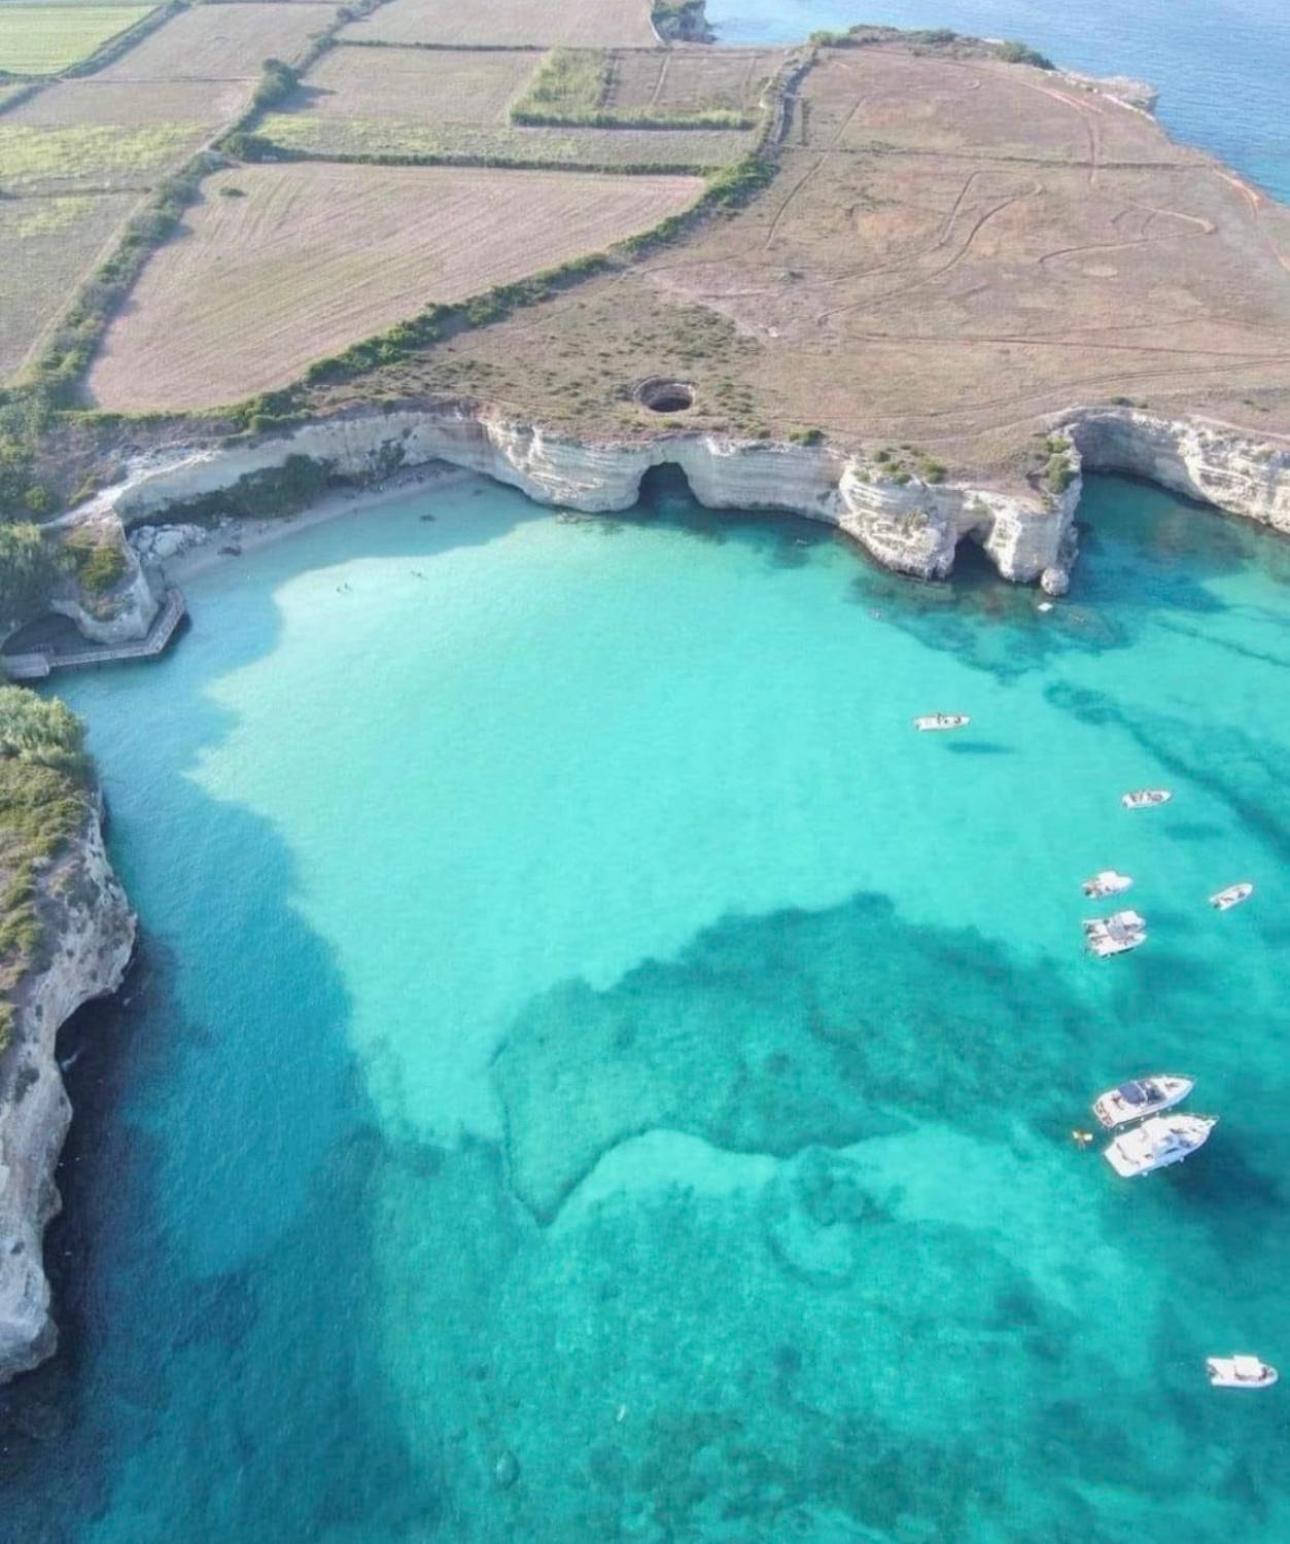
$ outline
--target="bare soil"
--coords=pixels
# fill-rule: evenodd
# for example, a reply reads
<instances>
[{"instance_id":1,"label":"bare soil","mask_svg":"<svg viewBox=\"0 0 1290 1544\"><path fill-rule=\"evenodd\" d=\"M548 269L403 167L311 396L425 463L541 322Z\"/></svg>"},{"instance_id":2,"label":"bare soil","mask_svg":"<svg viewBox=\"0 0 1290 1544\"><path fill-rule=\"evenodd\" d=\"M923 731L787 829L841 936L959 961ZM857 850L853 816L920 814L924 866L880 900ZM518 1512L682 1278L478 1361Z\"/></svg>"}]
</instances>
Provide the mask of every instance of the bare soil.
<instances>
[{"instance_id":1,"label":"bare soil","mask_svg":"<svg viewBox=\"0 0 1290 1544\"><path fill-rule=\"evenodd\" d=\"M344 30L342 37L353 40L383 40L402 43L429 43L459 46L654 46L658 41L651 26L649 0L485 0L398 0L394 0Z\"/></svg>"},{"instance_id":2,"label":"bare soil","mask_svg":"<svg viewBox=\"0 0 1290 1544\"><path fill-rule=\"evenodd\" d=\"M410 316L429 303L460 300L644 230L695 201L703 185L693 178L302 164L237 168L207 179L203 202L188 213L186 231L156 253L108 335L87 384L93 402L112 410L195 408L234 401L294 380L310 362Z\"/></svg>"},{"instance_id":3,"label":"bare soil","mask_svg":"<svg viewBox=\"0 0 1290 1544\"><path fill-rule=\"evenodd\" d=\"M651 112L680 115L714 109L751 112L756 109L767 84L784 60L782 51L715 48L701 45L648 52L616 50L611 58L611 85L604 105L607 110L624 113Z\"/></svg>"},{"instance_id":4,"label":"bare soil","mask_svg":"<svg viewBox=\"0 0 1290 1544\"><path fill-rule=\"evenodd\" d=\"M1032 453L1035 431L1071 407L1119 399L1234 423L1264 437L1290 432L1290 212L1202 153L1175 145L1146 114L1054 73L977 58L944 58L893 45L826 51L803 85L773 185L738 215L708 221L690 237L632 266L381 374L380 390L468 392L538 420L603 433L657 432L660 420L630 400L631 384L653 374L697 383L696 407L677 422L776 435L816 428L845 443L917 444L954 469L1009 476Z\"/></svg>"},{"instance_id":5,"label":"bare soil","mask_svg":"<svg viewBox=\"0 0 1290 1544\"><path fill-rule=\"evenodd\" d=\"M258 79L264 61L271 56L292 63L306 51L311 36L326 29L335 20L336 6L322 4L241 3L200 5L178 14L94 77L95 81L121 82Z\"/></svg>"}]
</instances>

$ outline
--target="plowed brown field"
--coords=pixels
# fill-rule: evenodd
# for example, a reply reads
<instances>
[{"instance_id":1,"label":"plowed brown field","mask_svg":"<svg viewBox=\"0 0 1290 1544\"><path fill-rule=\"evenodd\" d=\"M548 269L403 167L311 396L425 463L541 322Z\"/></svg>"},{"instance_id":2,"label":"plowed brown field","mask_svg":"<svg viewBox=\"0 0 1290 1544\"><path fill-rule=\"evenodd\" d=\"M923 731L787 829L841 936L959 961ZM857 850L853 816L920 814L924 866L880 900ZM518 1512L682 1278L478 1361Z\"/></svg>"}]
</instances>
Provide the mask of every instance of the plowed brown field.
<instances>
[{"instance_id":1,"label":"plowed brown field","mask_svg":"<svg viewBox=\"0 0 1290 1544\"><path fill-rule=\"evenodd\" d=\"M463 46L654 46L657 42L650 22L650 0L490 0L464 4L462 0L394 0L343 32L344 40L384 40L407 43L430 43Z\"/></svg>"},{"instance_id":2,"label":"plowed brown field","mask_svg":"<svg viewBox=\"0 0 1290 1544\"><path fill-rule=\"evenodd\" d=\"M233 401L292 381L312 362L414 314L428 303L459 300L605 246L688 206L704 188L696 178L305 164L237 168L207 180L204 202L188 214L186 231L156 253L110 332L87 383L92 400L109 409L197 408Z\"/></svg>"}]
</instances>

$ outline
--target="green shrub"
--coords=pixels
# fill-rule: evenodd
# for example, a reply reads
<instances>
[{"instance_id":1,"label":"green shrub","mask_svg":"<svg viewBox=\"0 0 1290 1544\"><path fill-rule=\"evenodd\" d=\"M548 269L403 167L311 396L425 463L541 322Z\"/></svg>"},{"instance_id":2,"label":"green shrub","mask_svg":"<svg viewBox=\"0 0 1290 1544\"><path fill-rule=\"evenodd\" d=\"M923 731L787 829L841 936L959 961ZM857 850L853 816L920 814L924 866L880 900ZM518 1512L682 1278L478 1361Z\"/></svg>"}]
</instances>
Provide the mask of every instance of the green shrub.
<instances>
[{"instance_id":1,"label":"green shrub","mask_svg":"<svg viewBox=\"0 0 1290 1544\"><path fill-rule=\"evenodd\" d=\"M83 726L61 701L41 698L22 687L0 687L0 994L0 1052L5 1048L12 1030L14 1010L9 994L39 953L43 928L36 902L37 871L80 826L85 817L89 763L83 752Z\"/></svg>"},{"instance_id":2,"label":"green shrub","mask_svg":"<svg viewBox=\"0 0 1290 1544\"><path fill-rule=\"evenodd\" d=\"M816 446L823 442L825 438L824 432L820 428L812 427L810 428L790 431L788 437L791 442L804 446Z\"/></svg>"},{"instance_id":3,"label":"green shrub","mask_svg":"<svg viewBox=\"0 0 1290 1544\"><path fill-rule=\"evenodd\" d=\"M1005 62L1029 65L1044 70L1052 71L1056 67L1048 57L1019 41L1010 40L999 44L996 50L996 56Z\"/></svg>"},{"instance_id":4,"label":"green shrub","mask_svg":"<svg viewBox=\"0 0 1290 1544\"><path fill-rule=\"evenodd\" d=\"M8 629L45 611L59 574L48 543L39 527L29 522L0 523L0 622Z\"/></svg>"},{"instance_id":5,"label":"green shrub","mask_svg":"<svg viewBox=\"0 0 1290 1544\"><path fill-rule=\"evenodd\" d=\"M70 533L63 542L61 551L64 559L80 586L92 596L103 596L117 585L126 572L125 555L119 542L113 537L101 538L92 531L83 527Z\"/></svg>"},{"instance_id":6,"label":"green shrub","mask_svg":"<svg viewBox=\"0 0 1290 1544\"><path fill-rule=\"evenodd\" d=\"M1065 452L1050 457L1044 472L1044 483L1055 494L1061 494L1068 488L1075 477L1075 472Z\"/></svg>"}]
</instances>

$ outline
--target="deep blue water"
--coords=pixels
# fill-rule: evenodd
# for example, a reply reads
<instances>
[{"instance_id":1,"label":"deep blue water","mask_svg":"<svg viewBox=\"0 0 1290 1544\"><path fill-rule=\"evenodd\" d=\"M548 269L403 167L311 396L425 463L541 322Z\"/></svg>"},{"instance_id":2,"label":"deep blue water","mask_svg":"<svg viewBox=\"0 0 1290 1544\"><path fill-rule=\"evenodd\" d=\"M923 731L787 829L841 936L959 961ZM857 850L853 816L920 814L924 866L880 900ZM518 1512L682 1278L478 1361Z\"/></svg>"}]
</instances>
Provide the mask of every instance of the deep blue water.
<instances>
[{"instance_id":1,"label":"deep blue water","mask_svg":"<svg viewBox=\"0 0 1290 1544\"><path fill-rule=\"evenodd\" d=\"M707 514L667 488L622 520L559 520L501 489L470 482L309 531L191 583L192 630L161 664L71 679L64 694L87 718L113 811L111 848L147 931L127 1002L89 1015L66 1039L78 1116L62 1174L69 1215L50 1232L67 1352L0 1398L0 1539L71 1541L719 1541L1278 1540L1290 1537L1285 1400L1209 1391L1203 1356L1248 1347L1290 1367L1285 941L1290 544L1131 483L1095 480L1081 511L1090 528L1071 598L1050 612L970 563L950 587L917 588L874 570L844 541L798 522ZM1125 69L1157 81L1168 121L1274 187L1290 158L1275 112L1286 26L1255 4L1223 28L1220 10L1099 2L1077 16L1022 7L867 8L866 17L1018 35L1085 69ZM1221 1126L1190 1164L1132 1185L1068 1140L1101 1087L1151 1067L1189 1072ZM1080 878L1111 863L1133 872L1153 937L1137 955L1102 965L1079 953ZM765 7L755 35L837 23L831 5ZM974 715L962 737L914 737L910 715L944 706ZM1167 811L1127 815L1120 790L1159 781L1176 790ZM1259 886L1249 906L1217 918L1205 896L1241 877Z\"/></svg>"}]
</instances>

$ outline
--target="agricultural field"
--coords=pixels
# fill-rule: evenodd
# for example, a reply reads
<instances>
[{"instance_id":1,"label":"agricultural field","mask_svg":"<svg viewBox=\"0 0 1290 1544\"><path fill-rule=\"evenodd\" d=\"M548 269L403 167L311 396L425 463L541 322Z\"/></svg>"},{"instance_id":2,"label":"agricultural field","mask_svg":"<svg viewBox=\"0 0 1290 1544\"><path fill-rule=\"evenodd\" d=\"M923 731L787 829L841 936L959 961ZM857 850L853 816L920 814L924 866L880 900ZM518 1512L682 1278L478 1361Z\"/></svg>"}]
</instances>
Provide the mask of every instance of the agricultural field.
<instances>
[{"instance_id":1,"label":"agricultural field","mask_svg":"<svg viewBox=\"0 0 1290 1544\"><path fill-rule=\"evenodd\" d=\"M754 127L765 90L782 55L758 51L730 55L717 49L639 51L567 49L549 51L511 115L514 122L526 124L559 123L626 127L674 124L678 127Z\"/></svg>"},{"instance_id":2,"label":"agricultural field","mask_svg":"<svg viewBox=\"0 0 1290 1544\"><path fill-rule=\"evenodd\" d=\"M491 326L464 333L360 382L391 396L467 392L520 416L587 434L649 434L660 421L624 388L651 374L692 384L694 406L670 423L753 436L820 435L870 447L900 472L971 470L987 486L1039 475L1034 458L1050 417L1086 403L1148 400L1153 411L1247 423L1255 399L1261 433L1290 431L1290 213L1200 152L1176 145L1144 114L1064 77L984 56L944 58L894 45L826 51L802 84L800 107L772 184L730 218L699 223L688 236L638 259L627 273L598 277ZM314 411L340 406L359 382L323 387L310 401Z\"/></svg>"},{"instance_id":3,"label":"agricultural field","mask_svg":"<svg viewBox=\"0 0 1290 1544\"><path fill-rule=\"evenodd\" d=\"M215 81L259 78L264 59L274 56L291 64L306 52L312 35L326 29L335 21L336 6L321 4L284 4L271 3L205 4L178 14L94 77L95 81L120 82Z\"/></svg>"},{"instance_id":4,"label":"agricultural field","mask_svg":"<svg viewBox=\"0 0 1290 1544\"><path fill-rule=\"evenodd\" d=\"M161 173L176 169L240 109L248 92L245 82L103 83L96 78L55 83L0 117L0 185L12 191L132 188L149 185Z\"/></svg>"},{"instance_id":5,"label":"agricultural field","mask_svg":"<svg viewBox=\"0 0 1290 1544\"><path fill-rule=\"evenodd\" d=\"M628 116L644 112L666 117L687 117L710 111L755 113L767 84L783 63L784 53L776 51L715 48L699 46L655 51L614 51L610 56L609 86L603 104L608 111Z\"/></svg>"},{"instance_id":6,"label":"agricultural field","mask_svg":"<svg viewBox=\"0 0 1290 1544\"><path fill-rule=\"evenodd\" d=\"M650 0L486 0L392 0L371 15L352 24L341 34L344 41L380 41L458 46L493 46L654 47L658 42L650 21Z\"/></svg>"},{"instance_id":7,"label":"agricultural field","mask_svg":"<svg viewBox=\"0 0 1290 1544\"><path fill-rule=\"evenodd\" d=\"M0 71L22 75L54 75L88 58L109 40L138 23L156 7L152 6L77 4L27 5L7 2L0 5Z\"/></svg>"},{"instance_id":8,"label":"agricultural field","mask_svg":"<svg viewBox=\"0 0 1290 1544\"><path fill-rule=\"evenodd\" d=\"M187 213L184 231L153 255L122 314L113 323L88 379L89 399L106 409L199 408L229 402L291 382L312 362L413 315L429 303L459 300L610 245L684 209L700 195L703 184L694 178L306 164L237 167L206 180L203 203Z\"/></svg>"},{"instance_id":9,"label":"agricultural field","mask_svg":"<svg viewBox=\"0 0 1290 1544\"><path fill-rule=\"evenodd\" d=\"M34 352L46 329L66 305L77 284L105 254L115 231L124 223L137 202L137 195L78 195L0 200L0 383L7 383Z\"/></svg>"},{"instance_id":10,"label":"agricultural field","mask_svg":"<svg viewBox=\"0 0 1290 1544\"><path fill-rule=\"evenodd\" d=\"M508 109L525 91L542 58L536 51L472 51L339 47L326 53L284 110L267 115L254 132L284 149L322 156L461 158L552 166L714 168L738 159L749 150L753 136L740 130L633 130L590 128L523 128L509 124Z\"/></svg>"}]
</instances>

